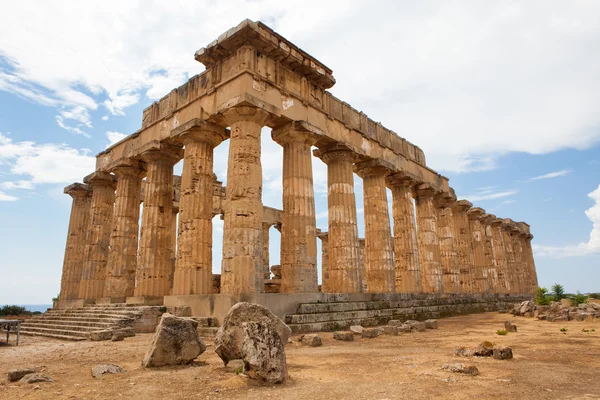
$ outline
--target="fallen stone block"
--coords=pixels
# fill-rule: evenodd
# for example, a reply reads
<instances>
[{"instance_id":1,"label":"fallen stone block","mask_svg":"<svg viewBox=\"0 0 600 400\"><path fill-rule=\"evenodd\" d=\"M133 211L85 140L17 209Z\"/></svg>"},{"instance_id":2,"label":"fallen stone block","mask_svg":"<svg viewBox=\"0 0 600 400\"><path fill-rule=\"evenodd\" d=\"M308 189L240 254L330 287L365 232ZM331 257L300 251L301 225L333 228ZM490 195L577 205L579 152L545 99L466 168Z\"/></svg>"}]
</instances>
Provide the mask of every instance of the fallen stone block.
<instances>
[{"instance_id":1,"label":"fallen stone block","mask_svg":"<svg viewBox=\"0 0 600 400\"><path fill-rule=\"evenodd\" d=\"M411 332L411 326L407 324L402 324L398 326L398 331L402 333L407 333Z\"/></svg>"},{"instance_id":2,"label":"fallen stone block","mask_svg":"<svg viewBox=\"0 0 600 400\"><path fill-rule=\"evenodd\" d=\"M114 374L126 372L123 368L115 364L99 364L92 368L91 373L94 378L98 378L105 374Z\"/></svg>"},{"instance_id":3,"label":"fallen stone block","mask_svg":"<svg viewBox=\"0 0 600 400\"><path fill-rule=\"evenodd\" d=\"M29 384L41 382L55 382L55 380L50 377L49 376L37 373L31 373L24 376L20 379L20 382Z\"/></svg>"},{"instance_id":4,"label":"fallen stone block","mask_svg":"<svg viewBox=\"0 0 600 400\"><path fill-rule=\"evenodd\" d=\"M458 356L467 357L471 357L475 355L475 350L471 348L461 346L454 349L454 355Z\"/></svg>"},{"instance_id":5,"label":"fallen stone block","mask_svg":"<svg viewBox=\"0 0 600 400\"><path fill-rule=\"evenodd\" d=\"M360 334L359 335L363 333L364 329L362 326L358 325L354 325L349 327L350 331L356 334Z\"/></svg>"},{"instance_id":6,"label":"fallen stone block","mask_svg":"<svg viewBox=\"0 0 600 400\"><path fill-rule=\"evenodd\" d=\"M233 306L225 318L215 337L215 351L223 361L225 365L231 360L242 358L242 343L244 336L242 325L247 322L259 322L278 334L283 344L287 343L291 335L291 330L281 319L276 316L267 308L261 305L244 302L240 302Z\"/></svg>"},{"instance_id":7,"label":"fallen stone block","mask_svg":"<svg viewBox=\"0 0 600 400\"><path fill-rule=\"evenodd\" d=\"M418 321L410 320L405 323L411 327L411 331L421 332L425 330L426 329L426 325L424 322Z\"/></svg>"},{"instance_id":8,"label":"fallen stone block","mask_svg":"<svg viewBox=\"0 0 600 400\"><path fill-rule=\"evenodd\" d=\"M333 339L337 340L346 341L353 341L354 339L354 333L352 332L334 332L333 335Z\"/></svg>"},{"instance_id":9,"label":"fallen stone block","mask_svg":"<svg viewBox=\"0 0 600 400\"><path fill-rule=\"evenodd\" d=\"M517 326L512 324L510 321L506 321L504 322L505 330L508 332L517 332Z\"/></svg>"},{"instance_id":10,"label":"fallen stone block","mask_svg":"<svg viewBox=\"0 0 600 400\"><path fill-rule=\"evenodd\" d=\"M95 341L111 340L113 334L113 330L101 330L99 331L93 331L89 333L89 336L90 340Z\"/></svg>"},{"instance_id":11,"label":"fallen stone block","mask_svg":"<svg viewBox=\"0 0 600 400\"><path fill-rule=\"evenodd\" d=\"M474 351L474 355L476 356L483 357L489 357L493 355L494 344L488 341L485 341L480 343Z\"/></svg>"},{"instance_id":12,"label":"fallen stone block","mask_svg":"<svg viewBox=\"0 0 600 400\"><path fill-rule=\"evenodd\" d=\"M399 332L398 326L384 326L383 329L383 334L385 335L389 335L396 336L400 333Z\"/></svg>"},{"instance_id":13,"label":"fallen stone block","mask_svg":"<svg viewBox=\"0 0 600 400\"><path fill-rule=\"evenodd\" d=\"M513 357L512 348L506 346L502 346L498 345L493 348L493 358L496 359L501 360L505 360L512 359Z\"/></svg>"},{"instance_id":14,"label":"fallen stone block","mask_svg":"<svg viewBox=\"0 0 600 400\"><path fill-rule=\"evenodd\" d=\"M473 376L479 375L479 372L476 366L472 364L455 363L453 364L446 364L441 367L441 369L451 371L449 372L461 373Z\"/></svg>"},{"instance_id":15,"label":"fallen stone block","mask_svg":"<svg viewBox=\"0 0 600 400\"><path fill-rule=\"evenodd\" d=\"M309 334L305 335L301 335L303 336L299 340L302 346L317 347L322 345L322 340L320 336L316 334Z\"/></svg>"},{"instance_id":16,"label":"fallen stone block","mask_svg":"<svg viewBox=\"0 0 600 400\"><path fill-rule=\"evenodd\" d=\"M10 382L14 382L19 380L25 376L26 375L34 373L38 370L37 369L33 367L30 367L26 368L22 368L9 370L7 374L8 380Z\"/></svg>"},{"instance_id":17,"label":"fallen stone block","mask_svg":"<svg viewBox=\"0 0 600 400\"><path fill-rule=\"evenodd\" d=\"M150 350L146 354L142 363L143 367L158 367L166 365L172 365L187 364L191 362L206 350L206 347L199 337L197 330L197 321L191 318L177 317L164 312L156 329Z\"/></svg>"},{"instance_id":18,"label":"fallen stone block","mask_svg":"<svg viewBox=\"0 0 600 400\"><path fill-rule=\"evenodd\" d=\"M379 334L379 329L377 328L373 328L369 329L364 329L362 333L362 338L376 338Z\"/></svg>"},{"instance_id":19,"label":"fallen stone block","mask_svg":"<svg viewBox=\"0 0 600 400\"><path fill-rule=\"evenodd\" d=\"M242 345L242 358L244 365L244 373L252 379L256 379L266 383L283 383L287 378L287 367L284 346L278 333L269 327L270 323L256 322L251 321L242 323L242 327L244 334Z\"/></svg>"},{"instance_id":20,"label":"fallen stone block","mask_svg":"<svg viewBox=\"0 0 600 400\"><path fill-rule=\"evenodd\" d=\"M389 320L388 322L388 326L400 326L404 324L405 323L400 320Z\"/></svg>"},{"instance_id":21,"label":"fallen stone block","mask_svg":"<svg viewBox=\"0 0 600 400\"><path fill-rule=\"evenodd\" d=\"M111 338L111 341L115 342L118 341L123 341L125 337L124 335L118 333L114 333Z\"/></svg>"},{"instance_id":22,"label":"fallen stone block","mask_svg":"<svg viewBox=\"0 0 600 400\"><path fill-rule=\"evenodd\" d=\"M424 321L427 329L438 329L438 321L435 319L429 319L425 321Z\"/></svg>"}]
</instances>

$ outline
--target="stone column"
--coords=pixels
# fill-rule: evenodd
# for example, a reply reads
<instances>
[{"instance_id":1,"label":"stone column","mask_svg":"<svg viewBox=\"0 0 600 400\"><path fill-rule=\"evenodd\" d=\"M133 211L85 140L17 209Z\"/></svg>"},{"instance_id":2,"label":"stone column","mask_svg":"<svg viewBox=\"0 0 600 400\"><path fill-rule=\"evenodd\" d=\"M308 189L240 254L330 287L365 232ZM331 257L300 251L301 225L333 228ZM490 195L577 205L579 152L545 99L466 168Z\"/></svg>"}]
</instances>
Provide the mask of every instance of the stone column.
<instances>
[{"instance_id":1,"label":"stone column","mask_svg":"<svg viewBox=\"0 0 600 400\"><path fill-rule=\"evenodd\" d=\"M446 293L457 293L463 291L470 291L465 287L461 287L461 280L458 256L455 222L451 205L457 200L453 193L448 192L442 193L436 196L437 230L439 241L440 260L443 278L443 291Z\"/></svg>"},{"instance_id":2,"label":"stone column","mask_svg":"<svg viewBox=\"0 0 600 400\"><path fill-rule=\"evenodd\" d=\"M526 262L527 267L529 271L530 276L529 289L528 293L534 294L538 287L538 282L536 270L532 250L531 241L534 235L528 234L524 237L524 255Z\"/></svg>"},{"instance_id":3,"label":"stone column","mask_svg":"<svg viewBox=\"0 0 600 400\"><path fill-rule=\"evenodd\" d=\"M337 293L355 293L361 291L359 264L360 260L357 221L357 214L354 190L353 171L354 153L344 147L335 145L318 152L320 158L328 165L328 207L329 261L328 265L329 275L329 291Z\"/></svg>"},{"instance_id":4,"label":"stone column","mask_svg":"<svg viewBox=\"0 0 600 400\"><path fill-rule=\"evenodd\" d=\"M365 235L365 249L366 291L373 293L388 293L395 292L395 271L393 255L393 245L391 234L389 211L386 188L386 176L390 174L390 169L377 160L369 160L355 164L355 171L363 180Z\"/></svg>"},{"instance_id":5,"label":"stone column","mask_svg":"<svg viewBox=\"0 0 600 400\"><path fill-rule=\"evenodd\" d=\"M502 293L499 276L500 265L499 261L495 259L495 253L493 247L493 232L491 222L496 219L494 215L486 214L484 213L480 218L480 222L484 231L484 252L486 263L486 268L488 272L488 286L492 293Z\"/></svg>"},{"instance_id":6,"label":"stone column","mask_svg":"<svg viewBox=\"0 0 600 400\"><path fill-rule=\"evenodd\" d=\"M491 238L493 257L496 263L498 276L498 293L510 293L511 291L510 283L507 268L508 268L507 253L502 230L503 220L495 217L490 221L491 231Z\"/></svg>"},{"instance_id":7,"label":"stone column","mask_svg":"<svg viewBox=\"0 0 600 400\"><path fill-rule=\"evenodd\" d=\"M262 197L261 134L261 130L268 116L267 112L257 108L242 106L229 109L224 112L224 119L230 126L230 140L226 197L224 208L224 225L221 294L255 293L264 291L264 278L262 254L263 250L262 235L263 210Z\"/></svg>"},{"instance_id":8,"label":"stone column","mask_svg":"<svg viewBox=\"0 0 600 400\"><path fill-rule=\"evenodd\" d=\"M171 131L172 138L185 146L183 157L184 161L181 182L179 218L179 234L177 240L177 253L176 257L173 287L173 295L211 294L213 290L212 279L212 241L213 195L215 180L213 176L213 150L227 137L225 128L208 122L195 119Z\"/></svg>"},{"instance_id":9,"label":"stone column","mask_svg":"<svg viewBox=\"0 0 600 400\"><path fill-rule=\"evenodd\" d=\"M504 252L506 261L505 272L505 278L507 285L508 293L518 293L514 250L513 246L511 234L511 225L509 221L502 219L503 223L501 225L501 229L502 239L504 243Z\"/></svg>"},{"instance_id":10,"label":"stone column","mask_svg":"<svg viewBox=\"0 0 600 400\"><path fill-rule=\"evenodd\" d=\"M145 167L140 160L126 159L112 169L117 179L115 202L112 220L112 230L110 236L110 245L107 263L107 274L104 287L103 297L112 298L111 302L125 302L126 297L133 296L135 284L135 278L137 263L138 239L142 178L145 173Z\"/></svg>"},{"instance_id":11,"label":"stone column","mask_svg":"<svg viewBox=\"0 0 600 400\"><path fill-rule=\"evenodd\" d=\"M85 177L84 180L92 189L88 232L86 242L81 280L79 288L79 299L97 299L103 296L105 281L111 229L111 222L113 214L115 194L115 177L109 173L98 171Z\"/></svg>"},{"instance_id":12,"label":"stone column","mask_svg":"<svg viewBox=\"0 0 600 400\"><path fill-rule=\"evenodd\" d=\"M317 231L317 236L321 241L321 249L322 253L321 258L321 292L326 293L330 293L329 273L328 266L329 261L328 238L328 232Z\"/></svg>"},{"instance_id":13,"label":"stone column","mask_svg":"<svg viewBox=\"0 0 600 400\"><path fill-rule=\"evenodd\" d=\"M461 292L467 292L482 293L486 291L487 283L487 274L484 266L476 267L474 261L472 237L467 211L472 207L471 203L465 200L461 200L454 203L452 207L454 220L459 268L461 280Z\"/></svg>"},{"instance_id":14,"label":"stone column","mask_svg":"<svg viewBox=\"0 0 600 400\"><path fill-rule=\"evenodd\" d=\"M418 250L414 208L412 200L412 189L415 185L415 182L402 173L397 173L387 178L387 182L392 192L392 212L394 220L394 233L393 237L394 249L394 258L396 283L395 287L397 293L413 293L422 292L422 285L421 272L419 266Z\"/></svg>"},{"instance_id":15,"label":"stone column","mask_svg":"<svg viewBox=\"0 0 600 400\"><path fill-rule=\"evenodd\" d=\"M464 208L468 218L471 245L473 256L473 261L475 272L475 291L485 293L491 292L489 282L490 282L489 269L486 262L485 245L486 240L485 227L481 222L481 218L486 212L480 208L469 208L466 204Z\"/></svg>"},{"instance_id":16,"label":"stone column","mask_svg":"<svg viewBox=\"0 0 600 400\"><path fill-rule=\"evenodd\" d=\"M142 219L141 238L140 236L138 266L136 272L136 286L134 292L134 296L155 297L161 297L170 294L173 282L173 272L171 259L173 251L172 247L173 189L173 166L181 159L183 151L180 147L154 141L145 146L141 152L141 156L147 164L147 171Z\"/></svg>"},{"instance_id":17,"label":"stone column","mask_svg":"<svg viewBox=\"0 0 600 400\"><path fill-rule=\"evenodd\" d=\"M438 224L436 208L434 202L434 198L436 191L428 184L421 184L416 189L416 209L417 221L419 254L423 291L426 293L439 293L443 292L443 280L438 233Z\"/></svg>"},{"instance_id":18,"label":"stone column","mask_svg":"<svg viewBox=\"0 0 600 400\"><path fill-rule=\"evenodd\" d=\"M88 228L92 191L88 185L79 183L74 183L64 188L64 193L70 195L73 199L68 230L66 246L63 266L61 283L60 300L74 300L78 298L79 292L79 286L81 278L84 259L83 257L86 244L86 236L88 232Z\"/></svg>"},{"instance_id":19,"label":"stone column","mask_svg":"<svg viewBox=\"0 0 600 400\"><path fill-rule=\"evenodd\" d=\"M315 142L313 135L304 128L301 123L293 122L277 129L272 132L272 138L283 147L283 202L281 241L281 263L282 278L281 293L310 293L318 291L317 261L316 246L316 223L313 180L311 147Z\"/></svg>"},{"instance_id":20,"label":"stone column","mask_svg":"<svg viewBox=\"0 0 600 400\"><path fill-rule=\"evenodd\" d=\"M262 225L263 229L263 271L265 280L269 280L271 275L270 266L269 244L270 238L269 231L273 224L271 223L265 223L264 221Z\"/></svg>"},{"instance_id":21,"label":"stone column","mask_svg":"<svg viewBox=\"0 0 600 400\"><path fill-rule=\"evenodd\" d=\"M367 276L366 268L365 245L365 238L359 238L359 277L361 292L367 292Z\"/></svg>"},{"instance_id":22,"label":"stone column","mask_svg":"<svg viewBox=\"0 0 600 400\"><path fill-rule=\"evenodd\" d=\"M527 271L523 264L521 242L519 236L521 232L515 222L511 220L509 224L509 233L511 240L513 251L514 262L513 267L513 272L514 276L513 280L515 293L526 293L525 287L527 286L528 277Z\"/></svg>"}]
</instances>

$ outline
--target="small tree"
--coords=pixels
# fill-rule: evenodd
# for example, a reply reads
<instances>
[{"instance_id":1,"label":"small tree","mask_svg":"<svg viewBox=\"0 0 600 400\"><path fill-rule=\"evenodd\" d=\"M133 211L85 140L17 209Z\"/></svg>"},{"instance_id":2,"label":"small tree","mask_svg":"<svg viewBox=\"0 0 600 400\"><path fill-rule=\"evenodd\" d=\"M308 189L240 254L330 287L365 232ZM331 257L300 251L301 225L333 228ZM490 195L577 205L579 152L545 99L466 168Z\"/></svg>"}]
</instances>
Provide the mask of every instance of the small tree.
<instances>
[{"instance_id":1,"label":"small tree","mask_svg":"<svg viewBox=\"0 0 600 400\"><path fill-rule=\"evenodd\" d=\"M573 306L577 306L580 304L586 303L588 299L588 296L585 295L580 293L578 290L577 292L571 299Z\"/></svg>"},{"instance_id":2,"label":"small tree","mask_svg":"<svg viewBox=\"0 0 600 400\"><path fill-rule=\"evenodd\" d=\"M552 286L552 295L555 301L559 301L565 297L564 287L561 285L557 283Z\"/></svg>"},{"instance_id":3,"label":"small tree","mask_svg":"<svg viewBox=\"0 0 600 400\"><path fill-rule=\"evenodd\" d=\"M535 299L535 303L538 305L549 305L550 301L548 297L548 290L544 287L539 287L536 291Z\"/></svg>"}]
</instances>

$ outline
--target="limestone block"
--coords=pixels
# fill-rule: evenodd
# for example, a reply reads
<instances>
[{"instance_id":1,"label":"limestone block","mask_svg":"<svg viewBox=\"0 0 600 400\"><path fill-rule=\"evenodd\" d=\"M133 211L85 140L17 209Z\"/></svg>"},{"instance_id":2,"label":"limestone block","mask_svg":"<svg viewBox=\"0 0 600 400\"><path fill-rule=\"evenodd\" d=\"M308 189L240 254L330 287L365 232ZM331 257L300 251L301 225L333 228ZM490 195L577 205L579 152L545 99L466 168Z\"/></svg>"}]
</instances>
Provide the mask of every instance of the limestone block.
<instances>
[{"instance_id":1,"label":"limestone block","mask_svg":"<svg viewBox=\"0 0 600 400\"><path fill-rule=\"evenodd\" d=\"M334 332L333 335L333 339L343 341L353 341L354 339L354 333L352 332Z\"/></svg>"},{"instance_id":2,"label":"limestone block","mask_svg":"<svg viewBox=\"0 0 600 400\"><path fill-rule=\"evenodd\" d=\"M367 329L364 329L362 333L362 338L376 338L379 334L380 332L378 328L371 328Z\"/></svg>"},{"instance_id":3,"label":"limestone block","mask_svg":"<svg viewBox=\"0 0 600 400\"><path fill-rule=\"evenodd\" d=\"M252 379L256 379L266 383L284 383L288 376L284 345L279 334L273 329L273 325L269 323L248 321L242 323L243 337L241 352L244 368L244 373Z\"/></svg>"},{"instance_id":4,"label":"limestone block","mask_svg":"<svg viewBox=\"0 0 600 400\"><path fill-rule=\"evenodd\" d=\"M126 370L119 366L115 364L101 364L94 366L91 371L92 377L97 378L98 378L105 374L115 374L127 372Z\"/></svg>"},{"instance_id":5,"label":"limestone block","mask_svg":"<svg viewBox=\"0 0 600 400\"><path fill-rule=\"evenodd\" d=\"M112 338L113 334L113 330L101 330L99 331L94 331L90 332L89 336L90 340L94 341L98 341L109 340Z\"/></svg>"},{"instance_id":6,"label":"limestone block","mask_svg":"<svg viewBox=\"0 0 600 400\"><path fill-rule=\"evenodd\" d=\"M461 373L469 375L476 376L480 374L476 366L472 364L455 363L453 364L446 364L441 367L441 369L446 370L450 372Z\"/></svg>"},{"instance_id":7,"label":"limestone block","mask_svg":"<svg viewBox=\"0 0 600 400\"><path fill-rule=\"evenodd\" d=\"M438 321L435 319L429 319L424 321L427 329L438 329Z\"/></svg>"},{"instance_id":8,"label":"limestone block","mask_svg":"<svg viewBox=\"0 0 600 400\"><path fill-rule=\"evenodd\" d=\"M364 329L362 326L358 325L354 325L349 327L350 331L356 334L360 334L361 335L363 333Z\"/></svg>"},{"instance_id":9,"label":"limestone block","mask_svg":"<svg viewBox=\"0 0 600 400\"><path fill-rule=\"evenodd\" d=\"M26 368L12 369L8 371L7 376L9 382L14 382L19 380L25 376L26 375L35 373L38 369L34 367L28 367L30 368Z\"/></svg>"},{"instance_id":10,"label":"limestone block","mask_svg":"<svg viewBox=\"0 0 600 400\"><path fill-rule=\"evenodd\" d=\"M52 378L46 375L37 373L33 373L23 376L20 380L20 382L28 384L44 382L54 382L56 381Z\"/></svg>"},{"instance_id":11,"label":"limestone block","mask_svg":"<svg viewBox=\"0 0 600 400\"><path fill-rule=\"evenodd\" d=\"M512 348L498 345L499 346L494 346L493 351L493 358L496 359L501 360L505 360L512 359L513 355Z\"/></svg>"},{"instance_id":12,"label":"limestone block","mask_svg":"<svg viewBox=\"0 0 600 400\"><path fill-rule=\"evenodd\" d=\"M299 342L300 342L302 346L317 347L322 345L322 340L320 336L316 334L305 334L307 335L303 335L299 338Z\"/></svg>"},{"instance_id":13,"label":"limestone block","mask_svg":"<svg viewBox=\"0 0 600 400\"><path fill-rule=\"evenodd\" d=\"M398 326L389 326L389 325L383 327L383 333L384 335L388 335L397 336L399 332Z\"/></svg>"}]
</instances>

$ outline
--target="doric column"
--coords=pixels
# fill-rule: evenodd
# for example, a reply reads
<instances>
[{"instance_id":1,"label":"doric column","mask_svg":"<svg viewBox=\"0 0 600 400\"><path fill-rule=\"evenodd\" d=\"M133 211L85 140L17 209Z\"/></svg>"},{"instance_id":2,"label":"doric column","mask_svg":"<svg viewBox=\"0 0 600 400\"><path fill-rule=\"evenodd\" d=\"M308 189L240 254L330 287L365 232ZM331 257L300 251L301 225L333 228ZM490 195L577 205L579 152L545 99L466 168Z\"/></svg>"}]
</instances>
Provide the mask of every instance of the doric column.
<instances>
[{"instance_id":1,"label":"doric column","mask_svg":"<svg viewBox=\"0 0 600 400\"><path fill-rule=\"evenodd\" d=\"M173 284L173 295L209 294L213 292L212 283L212 231L214 179L213 174L213 149L227 137L226 131L223 127L198 119L194 119L177 128L172 131L172 138L185 146L183 160L184 159L181 183L179 217L179 234L177 238L177 251Z\"/></svg>"},{"instance_id":2,"label":"doric column","mask_svg":"<svg viewBox=\"0 0 600 400\"><path fill-rule=\"evenodd\" d=\"M321 292L326 293L330 293L329 272L328 268L329 260L328 232L323 232L319 230L317 232L317 236L321 241Z\"/></svg>"},{"instance_id":3,"label":"doric column","mask_svg":"<svg viewBox=\"0 0 600 400\"><path fill-rule=\"evenodd\" d=\"M262 226L263 232L263 259L262 257L263 263L263 272L265 280L269 280L271 272L270 271L270 263L269 246L270 236L269 231L273 224L269 222L263 222Z\"/></svg>"},{"instance_id":4,"label":"doric column","mask_svg":"<svg viewBox=\"0 0 600 400\"><path fill-rule=\"evenodd\" d=\"M395 270L393 258L393 246L391 234L389 211L386 188L386 176L390 174L390 169L377 160L369 160L355 164L355 171L363 180L365 236L365 262L367 291L373 293L388 293L395 292Z\"/></svg>"},{"instance_id":5,"label":"doric column","mask_svg":"<svg viewBox=\"0 0 600 400\"><path fill-rule=\"evenodd\" d=\"M84 182L92 188L92 194L88 229L81 280L79 288L79 299L97 299L103 296L106 274L106 268L108 255L115 194L115 177L109 173L98 171L84 178Z\"/></svg>"},{"instance_id":6,"label":"doric column","mask_svg":"<svg viewBox=\"0 0 600 400\"><path fill-rule=\"evenodd\" d=\"M489 269L486 262L485 247L486 238L485 227L481 222L481 218L486 212L480 208L471 208L469 202L469 208L465 204L464 209L468 219L473 259L473 263L475 271L475 291L485 293L490 292L490 283ZM462 200L456 203L459 203L465 200Z\"/></svg>"},{"instance_id":7,"label":"doric column","mask_svg":"<svg viewBox=\"0 0 600 400\"><path fill-rule=\"evenodd\" d=\"M514 249L513 246L511 232L512 227L509 221L503 218L503 223L501 226L501 231L502 237L504 244L505 256L506 260L505 275L505 279L508 284L508 293L517 293L518 291L517 282L518 280L516 275L517 271L516 269Z\"/></svg>"},{"instance_id":8,"label":"doric column","mask_svg":"<svg viewBox=\"0 0 600 400\"><path fill-rule=\"evenodd\" d=\"M437 192L428 184L421 184L416 189L416 212L418 235L419 259L420 263L423 291L427 293L439 293L443 292L443 279L440 255L440 250L438 234L438 225L436 207L434 203L434 198Z\"/></svg>"},{"instance_id":9,"label":"doric column","mask_svg":"<svg viewBox=\"0 0 600 400\"><path fill-rule=\"evenodd\" d=\"M264 292L264 286L262 229L263 215L262 191L261 140L261 130L268 116L267 112L257 108L242 106L229 109L224 112L224 119L230 127L230 142L228 164L226 199L224 207L224 226L221 289L221 294L234 294Z\"/></svg>"},{"instance_id":10,"label":"doric column","mask_svg":"<svg viewBox=\"0 0 600 400\"><path fill-rule=\"evenodd\" d=\"M490 221L491 231L491 238L493 257L496 263L496 268L498 276L498 293L510 293L511 291L510 283L508 273L507 253L502 230L503 220L495 217Z\"/></svg>"},{"instance_id":11,"label":"doric column","mask_svg":"<svg viewBox=\"0 0 600 400\"><path fill-rule=\"evenodd\" d=\"M532 251L531 240L533 239L533 235L527 234L524 239L524 256L526 261L526 265L529 271L530 279L529 285L529 289L528 293L535 293L538 286L538 282L536 270Z\"/></svg>"},{"instance_id":12,"label":"doric column","mask_svg":"<svg viewBox=\"0 0 600 400\"><path fill-rule=\"evenodd\" d=\"M82 270L84 259L83 257L86 243L86 236L88 232L88 226L92 191L88 185L79 183L74 183L64 188L64 193L70 195L73 199L70 216L63 266L61 283L60 300L73 300L78 298L79 294L79 286L82 274Z\"/></svg>"},{"instance_id":13,"label":"doric column","mask_svg":"<svg viewBox=\"0 0 600 400\"><path fill-rule=\"evenodd\" d=\"M119 298L118 302L124 302L125 297L132 296L134 292L137 261L141 189L142 178L145 173L145 167L140 160L127 159L111 169L117 178L114 210L112 220L112 230L110 236L110 245L107 264L107 274L104 287L103 297Z\"/></svg>"},{"instance_id":14,"label":"doric column","mask_svg":"<svg viewBox=\"0 0 600 400\"><path fill-rule=\"evenodd\" d=\"M360 292L367 292L367 275L366 268L365 245L365 238L358 238L359 246L359 270Z\"/></svg>"},{"instance_id":15,"label":"doric column","mask_svg":"<svg viewBox=\"0 0 600 400\"><path fill-rule=\"evenodd\" d=\"M170 294L173 282L172 253L173 181L173 166L181 159L183 150L179 147L155 141L148 144L141 152L141 157L147 164L147 170L142 219L141 238L140 236L138 266L136 272L136 286L134 292L134 296L160 297Z\"/></svg>"},{"instance_id":16,"label":"doric column","mask_svg":"<svg viewBox=\"0 0 600 400\"><path fill-rule=\"evenodd\" d=\"M457 293L463 291L467 292L470 290L466 286L461 287L461 280L458 256L455 222L451 205L457 200L453 192L440 193L435 199L437 216L437 229L439 241L440 260L443 278L443 291L447 293Z\"/></svg>"},{"instance_id":17,"label":"doric column","mask_svg":"<svg viewBox=\"0 0 600 400\"><path fill-rule=\"evenodd\" d=\"M353 152L344 147L335 145L318 152L321 159L328 165L328 211L329 255L329 291L337 293L355 293L361 291L360 273L359 272L360 260L357 221L357 214L355 197L354 193L353 164L355 157Z\"/></svg>"},{"instance_id":18,"label":"doric column","mask_svg":"<svg viewBox=\"0 0 600 400\"><path fill-rule=\"evenodd\" d=\"M412 198L412 189L415 185L415 181L401 173L397 173L387 178L387 183L392 192L392 212L394 220L393 229L394 256L396 287L396 292L403 293L413 293L422 292L422 283L418 250L414 208Z\"/></svg>"},{"instance_id":19,"label":"doric column","mask_svg":"<svg viewBox=\"0 0 600 400\"><path fill-rule=\"evenodd\" d=\"M521 232L515 222L511 220L504 220L508 222L508 229L513 251L513 279L514 293L525 293L525 288L527 279L527 272L522 263L522 251L519 236Z\"/></svg>"},{"instance_id":20,"label":"doric column","mask_svg":"<svg viewBox=\"0 0 600 400\"><path fill-rule=\"evenodd\" d=\"M313 136L301 123L293 122L272 131L272 138L283 147L283 202L281 241L281 266L282 276L281 293L309 293L318 291L317 261L316 246L316 223L313 180L311 146L316 142Z\"/></svg>"},{"instance_id":21,"label":"doric column","mask_svg":"<svg viewBox=\"0 0 600 400\"><path fill-rule=\"evenodd\" d=\"M456 238L458 261L461 285L461 292L469 292L482 293L486 291L486 282L487 276L485 268L481 266L476 268L474 260L472 237L467 211L472 207L471 203L465 200L461 200L456 202L452 205Z\"/></svg>"},{"instance_id":22,"label":"doric column","mask_svg":"<svg viewBox=\"0 0 600 400\"><path fill-rule=\"evenodd\" d=\"M488 214L484 212L479 220L484 230L484 251L486 266L488 277L488 286L492 293L502 293L502 290L499 275L500 268L501 266L499 261L495 257L495 253L493 247L493 230L491 224L496 218L494 215Z\"/></svg>"}]
</instances>

